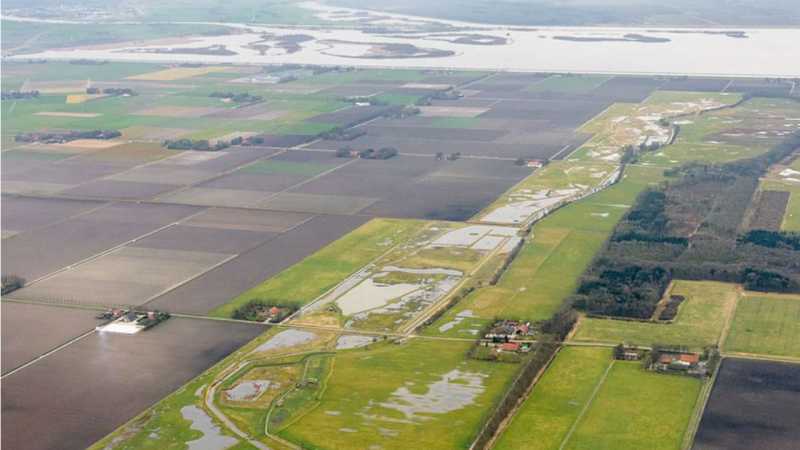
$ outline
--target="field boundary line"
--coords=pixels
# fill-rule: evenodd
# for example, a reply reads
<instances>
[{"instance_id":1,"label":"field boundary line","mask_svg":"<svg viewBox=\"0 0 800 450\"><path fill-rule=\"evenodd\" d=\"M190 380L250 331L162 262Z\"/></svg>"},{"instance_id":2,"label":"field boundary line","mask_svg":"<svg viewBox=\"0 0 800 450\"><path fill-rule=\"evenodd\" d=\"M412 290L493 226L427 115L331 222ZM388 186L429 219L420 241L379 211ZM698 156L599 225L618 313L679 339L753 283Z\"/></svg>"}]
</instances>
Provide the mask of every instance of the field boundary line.
<instances>
[{"instance_id":1,"label":"field boundary line","mask_svg":"<svg viewBox=\"0 0 800 450\"><path fill-rule=\"evenodd\" d=\"M719 342L718 346L721 353L724 351L724 345L726 344L735 316L739 302L745 295L741 285L737 285L735 288L735 296L726 306L727 315L725 319L725 322L718 338Z\"/></svg>"},{"instance_id":2,"label":"field boundary line","mask_svg":"<svg viewBox=\"0 0 800 450\"><path fill-rule=\"evenodd\" d=\"M575 420L560 444L558 450L563 450L568 442L571 438L580 423L599 392L599 391L604 384L616 360L612 359L602 376L594 388L590 397Z\"/></svg>"},{"instance_id":3,"label":"field boundary line","mask_svg":"<svg viewBox=\"0 0 800 450\"><path fill-rule=\"evenodd\" d=\"M36 363L79 341L95 333L96 329L92 328L91 330L87 331L80 335L71 339L68 341L46 352L31 360L0 376L0 379L4 379Z\"/></svg>"},{"instance_id":4,"label":"field boundary line","mask_svg":"<svg viewBox=\"0 0 800 450\"><path fill-rule=\"evenodd\" d=\"M721 364L717 366L711 379L705 381L706 384L702 387L699 393L692 416L685 432L681 448L683 450L691 450L691 448L698 430L712 391L719 373Z\"/></svg>"},{"instance_id":5,"label":"field boundary line","mask_svg":"<svg viewBox=\"0 0 800 450\"><path fill-rule=\"evenodd\" d=\"M563 347L560 344L554 352L553 352L548 360L539 371L521 397L517 401L513 409L509 411L499 425L493 436L486 445L484 449L492 449L502 435L511 423L513 422L522 406L530 396L540 380L548 370Z\"/></svg>"}]
</instances>

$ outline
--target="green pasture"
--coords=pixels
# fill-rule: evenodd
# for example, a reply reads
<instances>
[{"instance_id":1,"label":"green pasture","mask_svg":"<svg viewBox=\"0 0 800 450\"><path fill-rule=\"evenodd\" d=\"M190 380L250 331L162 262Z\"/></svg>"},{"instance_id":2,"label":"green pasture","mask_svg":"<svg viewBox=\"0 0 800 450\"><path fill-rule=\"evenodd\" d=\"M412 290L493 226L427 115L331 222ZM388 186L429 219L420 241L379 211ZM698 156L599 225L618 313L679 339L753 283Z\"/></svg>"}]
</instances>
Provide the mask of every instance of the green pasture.
<instances>
[{"instance_id":1,"label":"green pasture","mask_svg":"<svg viewBox=\"0 0 800 450\"><path fill-rule=\"evenodd\" d=\"M554 450L558 448L590 399L595 388L612 361L612 349L596 347L566 347L561 350L543 375L499 439L495 447L496 450Z\"/></svg>"},{"instance_id":2,"label":"green pasture","mask_svg":"<svg viewBox=\"0 0 800 450\"><path fill-rule=\"evenodd\" d=\"M738 302L730 331L724 345L725 351L800 358L800 296L747 292Z\"/></svg>"},{"instance_id":3,"label":"green pasture","mask_svg":"<svg viewBox=\"0 0 800 450\"><path fill-rule=\"evenodd\" d=\"M671 294L685 296L686 300L680 306L678 314L672 323L660 323L594 318L582 318L573 340L578 341L613 343L624 343L648 346L655 344L684 345L699 350L706 346L718 344L726 321L730 320L730 316L738 296L737 285L705 281L687 281L679 280L674 283Z\"/></svg>"},{"instance_id":4,"label":"green pasture","mask_svg":"<svg viewBox=\"0 0 800 450\"><path fill-rule=\"evenodd\" d=\"M280 436L307 448L354 448L365 449L379 445L383 450L406 449L411 441L416 448L437 449L467 448L503 394L520 365L464 359L471 343L412 339L405 343L374 346L367 350L345 352L337 354L320 404L301 418L278 432ZM469 389L464 389L463 375L479 381ZM454 390L448 395L436 395L436 390L448 390L448 383ZM408 396L418 396L420 400L407 403ZM405 408L415 404L419 410Z\"/></svg>"}]
</instances>

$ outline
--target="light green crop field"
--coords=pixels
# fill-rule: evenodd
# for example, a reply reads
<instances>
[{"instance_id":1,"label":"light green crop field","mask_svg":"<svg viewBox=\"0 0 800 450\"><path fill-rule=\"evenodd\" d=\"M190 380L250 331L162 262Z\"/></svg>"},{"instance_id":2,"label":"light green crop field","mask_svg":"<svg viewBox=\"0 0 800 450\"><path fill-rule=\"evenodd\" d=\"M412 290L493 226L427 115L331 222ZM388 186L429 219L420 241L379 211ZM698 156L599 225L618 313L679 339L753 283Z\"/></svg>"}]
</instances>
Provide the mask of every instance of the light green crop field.
<instances>
[{"instance_id":1,"label":"light green crop field","mask_svg":"<svg viewBox=\"0 0 800 450\"><path fill-rule=\"evenodd\" d=\"M729 334L724 344L724 350L732 352L747 353L800 358L800 296L747 292L739 300Z\"/></svg>"},{"instance_id":2,"label":"light green crop field","mask_svg":"<svg viewBox=\"0 0 800 450\"><path fill-rule=\"evenodd\" d=\"M229 317L235 309L254 299L275 300L281 303L303 305L315 299L373 260L399 243L404 242L424 227L426 222L415 220L383 219L374 219L327 246L295 265L238 296L228 303L211 312L212 316Z\"/></svg>"},{"instance_id":3,"label":"light green crop field","mask_svg":"<svg viewBox=\"0 0 800 450\"><path fill-rule=\"evenodd\" d=\"M280 436L308 448L322 448L335 449L352 448L367 449L377 445L386 450L407 449L411 441L415 448L436 449L467 448L520 366L514 364L485 362L464 358L471 343L413 339L404 344L386 344L370 350L344 352L337 355L320 404L301 418L278 432Z\"/></svg>"},{"instance_id":4,"label":"light green crop field","mask_svg":"<svg viewBox=\"0 0 800 450\"><path fill-rule=\"evenodd\" d=\"M590 399L595 388L602 378L604 373L612 361L612 349L593 347L566 347L561 350L532 391L497 442L495 450L552 450L558 448Z\"/></svg>"},{"instance_id":5,"label":"light green crop field","mask_svg":"<svg viewBox=\"0 0 800 450\"><path fill-rule=\"evenodd\" d=\"M596 88L612 78L612 76L594 75L553 75L541 81L534 83L525 89L530 92L549 92L572 93L586 93Z\"/></svg>"},{"instance_id":6,"label":"light green crop field","mask_svg":"<svg viewBox=\"0 0 800 450\"><path fill-rule=\"evenodd\" d=\"M643 370L640 362L616 361L577 427L563 448L568 449L621 450L679 450L696 404L702 384L701 380L685 376L660 374Z\"/></svg>"},{"instance_id":7,"label":"light green crop field","mask_svg":"<svg viewBox=\"0 0 800 450\"><path fill-rule=\"evenodd\" d=\"M685 345L695 349L719 343L725 323L729 320L739 295L736 285L716 282L701 282L677 280L673 285L671 294L685 296L686 300L680 306L678 314L673 323L657 323L621 320L592 318L583 318L580 322L573 340L578 341L614 343L627 343L647 346L657 344Z\"/></svg>"}]
</instances>

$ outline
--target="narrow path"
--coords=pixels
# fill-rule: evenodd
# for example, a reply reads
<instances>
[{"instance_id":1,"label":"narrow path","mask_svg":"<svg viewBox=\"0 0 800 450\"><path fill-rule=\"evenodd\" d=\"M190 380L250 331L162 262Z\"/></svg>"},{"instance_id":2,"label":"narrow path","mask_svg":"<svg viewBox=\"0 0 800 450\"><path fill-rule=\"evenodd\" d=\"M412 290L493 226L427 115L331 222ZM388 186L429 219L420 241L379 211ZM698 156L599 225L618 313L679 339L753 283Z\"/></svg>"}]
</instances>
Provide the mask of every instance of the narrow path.
<instances>
[{"instance_id":1,"label":"narrow path","mask_svg":"<svg viewBox=\"0 0 800 450\"><path fill-rule=\"evenodd\" d=\"M217 389L224 379L224 377L218 379L211 383L207 389L204 398L204 404L216 419L223 423L226 428L253 446L261 450L271 450L271 448L261 442L251 438L248 434L239 429L231 420L220 411L214 403Z\"/></svg>"}]
</instances>

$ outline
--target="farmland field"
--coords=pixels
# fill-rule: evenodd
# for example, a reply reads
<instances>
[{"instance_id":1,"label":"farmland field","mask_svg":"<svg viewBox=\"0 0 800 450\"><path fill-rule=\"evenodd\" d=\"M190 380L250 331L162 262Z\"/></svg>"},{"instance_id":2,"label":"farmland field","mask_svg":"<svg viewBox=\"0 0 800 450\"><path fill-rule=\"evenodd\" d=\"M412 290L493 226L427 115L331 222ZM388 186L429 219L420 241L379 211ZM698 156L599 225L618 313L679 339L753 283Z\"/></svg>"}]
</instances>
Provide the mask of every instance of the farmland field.
<instances>
[{"instance_id":1,"label":"farmland field","mask_svg":"<svg viewBox=\"0 0 800 450\"><path fill-rule=\"evenodd\" d=\"M703 381L690 377L660 374L643 370L639 362L621 362L614 364L593 401L564 448L569 449L595 448L602 449L628 449L679 450L701 387Z\"/></svg>"},{"instance_id":2,"label":"farmland field","mask_svg":"<svg viewBox=\"0 0 800 450\"><path fill-rule=\"evenodd\" d=\"M574 341L584 341L633 344L649 346L655 343L675 345L685 345L697 349L718 344L725 324L730 318L733 308L739 297L736 285L713 282L699 282L678 280L674 284L671 295L684 295L687 299L680 307L678 314L673 323L656 323L596 318L583 318L574 337Z\"/></svg>"},{"instance_id":3,"label":"farmland field","mask_svg":"<svg viewBox=\"0 0 800 450\"><path fill-rule=\"evenodd\" d=\"M355 351L337 355L325 392L318 406L300 419L278 433L283 437L310 446L334 449L349 448L368 448L376 444L385 449L406 449L410 438L421 447L432 449L466 448L474 437L481 422L502 393L505 385L513 375L517 366L512 364L496 364L463 359L469 344L414 339L400 346L389 344L370 351Z\"/></svg>"},{"instance_id":4,"label":"farmland field","mask_svg":"<svg viewBox=\"0 0 800 450\"><path fill-rule=\"evenodd\" d=\"M722 362L716 382L703 415L693 447L694 450L747 450L756 449L787 450L796 449L800 434L800 429L796 426L800 411L800 365L794 364L727 358Z\"/></svg>"},{"instance_id":5,"label":"farmland field","mask_svg":"<svg viewBox=\"0 0 800 450\"><path fill-rule=\"evenodd\" d=\"M755 354L800 358L800 296L746 292L739 300L729 334L724 345L725 351Z\"/></svg>"},{"instance_id":6,"label":"farmland field","mask_svg":"<svg viewBox=\"0 0 800 450\"><path fill-rule=\"evenodd\" d=\"M495 449L500 450L525 449L534 450L538 449L547 450L559 448L570 429L574 425L582 410L592 397L593 392L611 363L612 351L606 348L590 348L568 347L561 350L498 441Z\"/></svg>"},{"instance_id":7,"label":"farmland field","mask_svg":"<svg viewBox=\"0 0 800 450\"><path fill-rule=\"evenodd\" d=\"M612 361L610 349L569 347L561 351L498 441L497 449L584 449L679 449L702 382L688 377L665 375L644 371L639 362Z\"/></svg>"}]
</instances>

